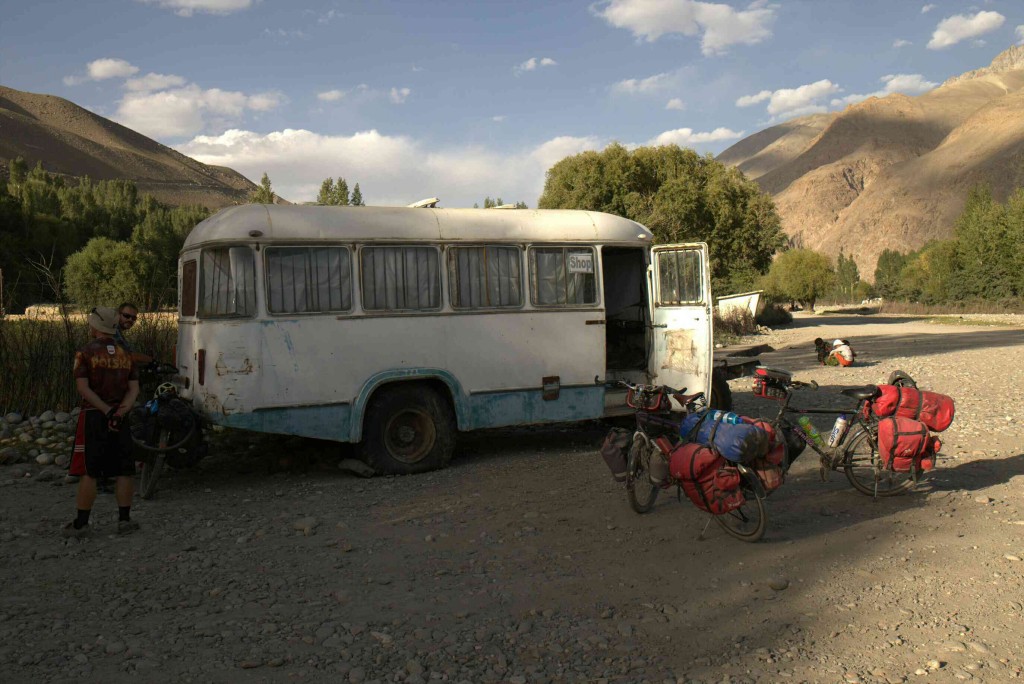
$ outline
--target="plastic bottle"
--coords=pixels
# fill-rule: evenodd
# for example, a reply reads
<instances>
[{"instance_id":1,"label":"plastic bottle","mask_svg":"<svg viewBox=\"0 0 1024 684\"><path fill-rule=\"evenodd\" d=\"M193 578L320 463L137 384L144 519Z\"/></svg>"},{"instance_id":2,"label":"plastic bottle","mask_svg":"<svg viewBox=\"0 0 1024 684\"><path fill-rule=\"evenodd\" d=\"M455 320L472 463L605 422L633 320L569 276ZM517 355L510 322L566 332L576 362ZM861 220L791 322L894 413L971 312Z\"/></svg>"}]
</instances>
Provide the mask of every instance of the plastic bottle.
<instances>
[{"instance_id":1,"label":"plastic bottle","mask_svg":"<svg viewBox=\"0 0 1024 684\"><path fill-rule=\"evenodd\" d=\"M827 443L829 447L834 447L838 445L845 433L848 424L848 420L845 414L840 414L835 421L833 428Z\"/></svg>"},{"instance_id":2,"label":"plastic bottle","mask_svg":"<svg viewBox=\"0 0 1024 684\"><path fill-rule=\"evenodd\" d=\"M824 448L825 444L820 434L813 425L809 417L805 416L801 416L798 421L801 427L810 438L813 443L820 448Z\"/></svg>"},{"instance_id":3,"label":"plastic bottle","mask_svg":"<svg viewBox=\"0 0 1024 684\"><path fill-rule=\"evenodd\" d=\"M716 421L722 416L721 422L727 424L739 424L743 423L742 418L737 414L733 412L724 412L719 410L715 410L710 415L709 420Z\"/></svg>"}]
</instances>

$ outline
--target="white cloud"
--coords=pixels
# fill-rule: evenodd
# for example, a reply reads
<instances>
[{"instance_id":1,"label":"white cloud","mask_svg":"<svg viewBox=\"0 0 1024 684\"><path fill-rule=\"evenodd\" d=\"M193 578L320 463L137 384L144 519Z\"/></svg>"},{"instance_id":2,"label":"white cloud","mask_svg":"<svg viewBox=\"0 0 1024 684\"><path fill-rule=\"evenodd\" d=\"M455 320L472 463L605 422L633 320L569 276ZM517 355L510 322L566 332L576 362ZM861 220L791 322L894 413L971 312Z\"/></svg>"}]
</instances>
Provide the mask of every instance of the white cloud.
<instances>
[{"instance_id":1,"label":"white cloud","mask_svg":"<svg viewBox=\"0 0 1024 684\"><path fill-rule=\"evenodd\" d=\"M772 95L772 91L764 90L754 95L743 96L737 99L735 104L739 107L747 107L769 99Z\"/></svg>"},{"instance_id":2,"label":"white cloud","mask_svg":"<svg viewBox=\"0 0 1024 684\"><path fill-rule=\"evenodd\" d=\"M938 83L927 81L919 74L896 74L883 76L880 80L884 85L883 89L867 94L852 94L841 98L833 99L830 104L834 107L841 107L865 100L871 97L883 97L895 93L902 93L910 95L918 95L929 91L937 87Z\"/></svg>"},{"instance_id":3,"label":"white cloud","mask_svg":"<svg viewBox=\"0 0 1024 684\"><path fill-rule=\"evenodd\" d=\"M267 170L278 194L292 201L314 200L323 178L336 173L338 159L345 159L345 175L351 182L359 182L367 201L374 205L403 205L425 196L440 196L444 207L471 206L481 198L498 192L509 201L525 201L533 207L542 190L546 171L556 162L567 156L599 147L599 140L589 137L558 137L519 154L505 155L487 149L468 147L442 149L404 136L388 136L373 130L346 136L326 136L303 130L288 129L263 135L245 130L230 130L218 136L201 136L176 147L179 151L205 163L230 166L252 179L257 179Z\"/></svg>"},{"instance_id":4,"label":"white cloud","mask_svg":"<svg viewBox=\"0 0 1024 684\"><path fill-rule=\"evenodd\" d=\"M505 116L507 115L497 115L492 117L491 116L491 120L497 123L501 123L505 121L507 117Z\"/></svg>"},{"instance_id":5,"label":"white cloud","mask_svg":"<svg viewBox=\"0 0 1024 684\"><path fill-rule=\"evenodd\" d=\"M688 36L701 35L702 53L706 55L722 54L730 45L759 43L772 35L770 27L776 16L776 6L763 0L754 1L746 10L737 10L726 4L693 0L611 0L602 6L595 6L594 12L614 27L628 29L637 38L652 42L664 35L677 33Z\"/></svg>"},{"instance_id":6,"label":"white cloud","mask_svg":"<svg viewBox=\"0 0 1024 684\"><path fill-rule=\"evenodd\" d=\"M149 92L162 90L184 86L186 83L186 79L180 76L167 74L160 74L151 72L142 77L129 79L125 82L124 86L128 91L145 92Z\"/></svg>"},{"instance_id":7,"label":"white cloud","mask_svg":"<svg viewBox=\"0 0 1024 684\"><path fill-rule=\"evenodd\" d=\"M554 59L546 57L542 58L531 57L531 58L515 66L513 69L514 74L518 76L526 72L533 71L540 67L554 66L558 64Z\"/></svg>"},{"instance_id":8,"label":"white cloud","mask_svg":"<svg viewBox=\"0 0 1024 684\"><path fill-rule=\"evenodd\" d=\"M331 9L317 17L317 24L325 24L344 16L343 13L335 9Z\"/></svg>"},{"instance_id":9,"label":"white cloud","mask_svg":"<svg viewBox=\"0 0 1024 684\"><path fill-rule=\"evenodd\" d=\"M1000 28L1005 21L1005 17L1000 13L992 11L980 11L972 15L955 15L942 20L937 26L927 47L934 50L946 48L968 39L972 39Z\"/></svg>"},{"instance_id":10,"label":"white cloud","mask_svg":"<svg viewBox=\"0 0 1024 684\"><path fill-rule=\"evenodd\" d=\"M65 76L62 81L69 86L77 85L89 81L97 81L115 78L127 78L137 73L139 68L122 59L116 58L102 58L89 62L86 66L86 74L82 76Z\"/></svg>"},{"instance_id":11,"label":"white cloud","mask_svg":"<svg viewBox=\"0 0 1024 684\"><path fill-rule=\"evenodd\" d=\"M669 90L678 89L680 72L665 72L642 79L628 79L617 82L610 87L613 94L620 95L646 95L662 93Z\"/></svg>"},{"instance_id":12,"label":"white cloud","mask_svg":"<svg viewBox=\"0 0 1024 684\"><path fill-rule=\"evenodd\" d=\"M936 8L936 4L925 4L921 9L921 13L923 14L927 13Z\"/></svg>"},{"instance_id":13,"label":"white cloud","mask_svg":"<svg viewBox=\"0 0 1024 684\"><path fill-rule=\"evenodd\" d=\"M1024 25L1018 25L1015 30L1015 33L1019 44L1024 44Z\"/></svg>"},{"instance_id":14,"label":"white cloud","mask_svg":"<svg viewBox=\"0 0 1024 684\"><path fill-rule=\"evenodd\" d=\"M675 144L684 147L690 145L736 139L745 136L743 131L738 132L722 127L709 132L695 132L690 128L683 128L665 131L646 144L655 146Z\"/></svg>"},{"instance_id":15,"label":"white cloud","mask_svg":"<svg viewBox=\"0 0 1024 684\"><path fill-rule=\"evenodd\" d=\"M686 107L685 103L679 98L671 98L666 104L665 109L670 110L683 111Z\"/></svg>"},{"instance_id":16,"label":"white cloud","mask_svg":"<svg viewBox=\"0 0 1024 684\"><path fill-rule=\"evenodd\" d=\"M391 88L389 96L392 103L397 104L404 104L406 100L411 93L410 89L406 87L398 88Z\"/></svg>"},{"instance_id":17,"label":"white cloud","mask_svg":"<svg viewBox=\"0 0 1024 684\"><path fill-rule=\"evenodd\" d=\"M268 29L263 29L262 36L271 40L280 45L287 45L294 40L307 40L309 36L303 31L298 29L292 30L287 30L280 28L274 30Z\"/></svg>"},{"instance_id":18,"label":"white cloud","mask_svg":"<svg viewBox=\"0 0 1024 684\"><path fill-rule=\"evenodd\" d=\"M893 43L893 48L900 48L912 45L912 42L904 39L896 39Z\"/></svg>"},{"instance_id":19,"label":"white cloud","mask_svg":"<svg viewBox=\"0 0 1024 684\"><path fill-rule=\"evenodd\" d=\"M743 96L736 101L736 105L740 107L750 106L768 100L767 112L772 115L773 120L785 118L792 118L827 111L827 107L821 100L831 94L840 92L840 88L828 79L823 79L812 83L789 89L780 89L773 92L765 90L753 95Z\"/></svg>"},{"instance_id":20,"label":"white cloud","mask_svg":"<svg viewBox=\"0 0 1024 684\"><path fill-rule=\"evenodd\" d=\"M322 101L333 102L340 100L345 96L346 92L338 89L328 90L317 94L317 98Z\"/></svg>"},{"instance_id":21,"label":"white cloud","mask_svg":"<svg viewBox=\"0 0 1024 684\"><path fill-rule=\"evenodd\" d=\"M136 0L148 4L155 4L161 7L174 10L177 15L184 17L191 17L195 12L226 15L230 13L247 9L254 4L254 0Z\"/></svg>"},{"instance_id":22,"label":"white cloud","mask_svg":"<svg viewBox=\"0 0 1024 684\"><path fill-rule=\"evenodd\" d=\"M237 123L250 111L262 112L274 109L286 100L280 93L271 92L248 95L241 92L216 89L203 89L194 83L184 87L154 92L129 92L118 104L118 110L113 118L124 125L150 137L183 137L197 134L211 128L222 129Z\"/></svg>"}]
</instances>

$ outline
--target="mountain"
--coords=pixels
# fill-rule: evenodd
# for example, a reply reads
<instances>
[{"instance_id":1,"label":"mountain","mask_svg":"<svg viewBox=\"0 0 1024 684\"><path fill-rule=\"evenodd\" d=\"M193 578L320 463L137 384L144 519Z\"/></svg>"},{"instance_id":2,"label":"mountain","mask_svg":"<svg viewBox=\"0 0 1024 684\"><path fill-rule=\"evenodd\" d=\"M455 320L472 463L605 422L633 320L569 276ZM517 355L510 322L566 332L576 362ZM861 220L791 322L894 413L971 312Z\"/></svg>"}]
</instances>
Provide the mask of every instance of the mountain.
<instances>
[{"instance_id":1,"label":"mountain","mask_svg":"<svg viewBox=\"0 0 1024 684\"><path fill-rule=\"evenodd\" d=\"M24 92L0 86L0 161L5 171L9 160L23 156L31 168L40 160L47 171L72 176L88 176L95 180L125 179L134 181L141 193L149 193L162 202L172 205L200 204L215 209L242 202L256 186L233 169L202 164L130 129L93 113L59 97Z\"/></svg>"},{"instance_id":2,"label":"mountain","mask_svg":"<svg viewBox=\"0 0 1024 684\"><path fill-rule=\"evenodd\" d=\"M862 278L872 280L878 256L885 248L905 252L916 249L931 240L950 238L971 187L986 182L1000 201L1024 184L1024 46L1015 46L997 56L990 65L952 78L934 90L914 98L897 93L883 98L872 97L836 113L814 115L791 120L745 138L720 154L719 161L738 167L774 197L785 231L794 244L835 256L841 249L856 260Z\"/></svg>"}]
</instances>

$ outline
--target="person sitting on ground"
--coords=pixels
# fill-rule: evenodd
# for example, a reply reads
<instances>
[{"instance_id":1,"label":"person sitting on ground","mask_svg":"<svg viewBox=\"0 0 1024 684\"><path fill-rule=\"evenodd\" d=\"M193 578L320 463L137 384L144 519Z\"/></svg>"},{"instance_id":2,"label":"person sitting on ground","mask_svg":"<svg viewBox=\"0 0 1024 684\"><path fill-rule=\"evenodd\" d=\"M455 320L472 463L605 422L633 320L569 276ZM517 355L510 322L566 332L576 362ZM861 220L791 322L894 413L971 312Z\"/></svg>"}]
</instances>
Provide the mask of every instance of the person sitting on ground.
<instances>
[{"instance_id":1,"label":"person sitting on ground","mask_svg":"<svg viewBox=\"0 0 1024 684\"><path fill-rule=\"evenodd\" d=\"M837 339L832 343L832 348L826 360L826 365L847 367L852 365L855 359L855 354L850 345L848 340Z\"/></svg>"},{"instance_id":2,"label":"person sitting on ground","mask_svg":"<svg viewBox=\"0 0 1024 684\"><path fill-rule=\"evenodd\" d=\"M818 364L825 365L832 348L832 346L819 337L815 339L814 343L815 345Z\"/></svg>"},{"instance_id":3,"label":"person sitting on ground","mask_svg":"<svg viewBox=\"0 0 1024 684\"><path fill-rule=\"evenodd\" d=\"M70 474L80 477L76 501L78 515L62 529L63 536L80 538L88 535L91 510L96 498L98 478L115 477L115 493L119 511L118 534L127 534L139 528L129 517L134 489L135 466L128 427L122 420L131 409L139 392L138 369L128 352L114 342L115 327L118 317L117 310L107 307L95 307L88 317L92 340L76 352L73 374L82 402L75 439Z\"/></svg>"}]
</instances>

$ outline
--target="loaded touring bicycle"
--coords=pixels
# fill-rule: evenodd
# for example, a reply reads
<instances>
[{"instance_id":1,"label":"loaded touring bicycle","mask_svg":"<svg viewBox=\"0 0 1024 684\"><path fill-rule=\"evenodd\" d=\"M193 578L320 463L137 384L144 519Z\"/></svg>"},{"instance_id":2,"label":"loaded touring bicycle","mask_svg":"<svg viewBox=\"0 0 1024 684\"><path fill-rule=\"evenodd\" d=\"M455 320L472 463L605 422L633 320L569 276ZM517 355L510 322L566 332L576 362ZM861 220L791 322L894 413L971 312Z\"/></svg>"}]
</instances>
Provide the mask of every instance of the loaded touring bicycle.
<instances>
[{"instance_id":1,"label":"loaded touring bicycle","mask_svg":"<svg viewBox=\"0 0 1024 684\"><path fill-rule=\"evenodd\" d=\"M227 209L198 224L185 241L179 264L179 331L177 354L179 392L210 422L228 427L362 444L364 458L381 473L412 473L445 466L450 457L456 432L496 427L593 419L628 411L618 381L662 384L711 393L712 334L707 245L652 245L652 234L640 224L617 216L584 211L246 205Z\"/></svg>"}]
</instances>

